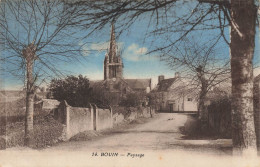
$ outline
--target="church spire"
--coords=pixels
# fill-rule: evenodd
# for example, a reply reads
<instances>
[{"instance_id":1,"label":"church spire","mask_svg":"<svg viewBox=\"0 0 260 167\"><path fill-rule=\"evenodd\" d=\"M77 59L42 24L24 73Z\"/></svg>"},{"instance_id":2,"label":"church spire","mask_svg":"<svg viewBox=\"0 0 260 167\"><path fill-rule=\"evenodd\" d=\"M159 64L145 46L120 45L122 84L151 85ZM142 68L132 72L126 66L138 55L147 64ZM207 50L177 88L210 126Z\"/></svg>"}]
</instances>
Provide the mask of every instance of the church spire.
<instances>
[{"instance_id":1,"label":"church spire","mask_svg":"<svg viewBox=\"0 0 260 167\"><path fill-rule=\"evenodd\" d=\"M108 53L105 57L104 64L104 80L115 78L122 78L123 74L123 65L122 61L120 57L120 53L118 53L117 48L115 33L114 23L112 23L111 28L110 44L109 48Z\"/></svg>"},{"instance_id":2,"label":"church spire","mask_svg":"<svg viewBox=\"0 0 260 167\"><path fill-rule=\"evenodd\" d=\"M116 43L115 36L114 23L112 23L111 27L111 31L110 44L109 57L109 61L112 62L113 62L115 57L116 57Z\"/></svg>"}]
</instances>

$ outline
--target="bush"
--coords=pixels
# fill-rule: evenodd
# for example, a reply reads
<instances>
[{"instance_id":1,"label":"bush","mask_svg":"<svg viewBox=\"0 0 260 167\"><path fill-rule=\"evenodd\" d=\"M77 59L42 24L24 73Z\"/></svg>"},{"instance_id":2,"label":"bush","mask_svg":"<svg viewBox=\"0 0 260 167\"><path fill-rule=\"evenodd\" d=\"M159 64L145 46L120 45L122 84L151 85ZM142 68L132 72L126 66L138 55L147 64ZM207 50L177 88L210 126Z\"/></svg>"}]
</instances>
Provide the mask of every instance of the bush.
<instances>
[{"instance_id":1,"label":"bush","mask_svg":"<svg viewBox=\"0 0 260 167\"><path fill-rule=\"evenodd\" d=\"M72 76L68 76L64 79L54 79L51 81L50 88L51 93L54 99L56 99L60 101L66 100L68 104L74 107L86 107L90 101L91 90L89 80L81 75L77 76L79 77Z\"/></svg>"},{"instance_id":2,"label":"bush","mask_svg":"<svg viewBox=\"0 0 260 167\"><path fill-rule=\"evenodd\" d=\"M214 130L215 133L221 136L226 138L230 138L231 136L231 99L228 97L226 96L218 99L217 99L211 103L208 107L208 108L209 128L213 130Z\"/></svg>"},{"instance_id":3,"label":"bush","mask_svg":"<svg viewBox=\"0 0 260 167\"><path fill-rule=\"evenodd\" d=\"M34 123L34 136L35 148L43 148L49 145L52 145L56 143L61 139L63 131L63 125L57 121L52 118L54 117L50 116L39 116L35 118ZM7 137L6 146L7 148L17 146L24 146L24 122L15 122L17 123L12 123L9 125L7 125ZM3 143L3 141L1 142L0 140L0 143Z\"/></svg>"},{"instance_id":4,"label":"bush","mask_svg":"<svg viewBox=\"0 0 260 167\"><path fill-rule=\"evenodd\" d=\"M145 95L142 93L129 93L120 101L119 105L121 106L130 107L137 107L142 105L142 104L145 100Z\"/></svg>"}]
</instances>

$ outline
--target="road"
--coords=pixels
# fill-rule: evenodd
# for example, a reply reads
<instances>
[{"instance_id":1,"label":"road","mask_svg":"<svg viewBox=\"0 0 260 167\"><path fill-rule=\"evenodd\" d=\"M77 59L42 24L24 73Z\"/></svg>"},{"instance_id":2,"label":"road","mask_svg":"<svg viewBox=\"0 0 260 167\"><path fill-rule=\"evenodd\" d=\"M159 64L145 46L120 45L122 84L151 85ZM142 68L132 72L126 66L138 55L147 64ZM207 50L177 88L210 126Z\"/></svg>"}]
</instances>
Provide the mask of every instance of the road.
<instances>
[{"instance_id":1,"label":"road","mask_svg":"<svg viewBox=\"0 0 260 167\"><path fill-rule=\"evenodd\" d=\"M112 133L96 139L87 141L75 141L62 143L56 146L46 149L47 152L52 150L59 151L63 150L66 151L74 150L72 151L95 151L99 152L104 151L121 151L123 152L136 150L151 151L167 151L182 150L200 152L206 152L211 154L224 155L231 153L231 140L225 139L211 140L199 139L201 140L183 138L185 137L180 131L183 127L187 128L191 128L194 121L194 118L189 115L185 114L169 113L160 113L154 118L147 122L143 124L139 124L134 127L129 129L119 130L112 131Z\"/></svg>"}]
</instances>

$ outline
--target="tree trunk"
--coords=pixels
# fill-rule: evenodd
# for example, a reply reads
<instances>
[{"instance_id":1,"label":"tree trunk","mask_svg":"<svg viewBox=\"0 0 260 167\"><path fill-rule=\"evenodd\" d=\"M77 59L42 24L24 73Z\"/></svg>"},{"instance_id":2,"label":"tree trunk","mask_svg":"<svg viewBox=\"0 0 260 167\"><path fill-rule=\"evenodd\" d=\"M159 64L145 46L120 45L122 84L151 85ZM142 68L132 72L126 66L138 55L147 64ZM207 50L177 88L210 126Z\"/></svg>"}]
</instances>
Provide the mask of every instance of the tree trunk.
<instances>
[{"instance_id":1,"label":"tree trunk","mask_svg":"<svg viewBox=\"0 0 260 167\"><path fill-rule=\"evenodd\" d=\"M258 78L256 78L254 82L254 115L255 127L257 142L257 148L259 152L260 150L260 79Z\"/></svg>"},{"instance_id":2,"label":"tree trunk","mask_svg":"<svg viewBox=\"0 0 260 167\"><path fill-rule=\"evenodd\" d=\"M198 113L199 117L200 125L201 130L204 131L207 129L208 119L206 111L205 100L206 99L208 83L206 79L205 78L203 70L201 66L200 66L196 69L197 71L197 75L200 81L201 85L200 94L199 93L198 108Z\"/></svg>"},{"instance_id":3,"label":"tree trunk","mask_svg":"<svg viewBox=\"0 0 260 167\"><path fill-rule=\"evenodd\" d=\"M206 110L205 101L207 91L203 88L202 87L199 97L199 102L198 106L199 116L200 126L202 131L205 131L207 128L207 124L208 122Z\"/></svg>"},{"instance_id":4,"label":"tree trunk","mask_svg":"<svg viewBox=\"0 0 260 167\"><path fill-rule=\"evenodd\" d=\"M34 86L33 73L33 67L35 56L35 46L32 44L31 43L28 47L23 50L23 55L26 60L26 72L27 78L26 99L26 109L25 128L25 134L24 145L30 147L34 147L33 128L33 120L34 102L34 91L33 84Z\"/></svg>"},{"instance_id":5,"label":"tree trunk","mask_svg":"<svg viewBox=\"0 0 260 167\"><path fill-rule=\"evenodd\" d=\"M231 52L231 66L232 88L232 129L233 151L234 154L244 155L250 153L256 154L256 138L254 124L253 101L253 74L252 61L254 53L255 41L255 35L256 9L254 5L254 0L231 0L231 17L232 21L231 25L231 44L230 48Z\"/></svg>"}]
</instances>

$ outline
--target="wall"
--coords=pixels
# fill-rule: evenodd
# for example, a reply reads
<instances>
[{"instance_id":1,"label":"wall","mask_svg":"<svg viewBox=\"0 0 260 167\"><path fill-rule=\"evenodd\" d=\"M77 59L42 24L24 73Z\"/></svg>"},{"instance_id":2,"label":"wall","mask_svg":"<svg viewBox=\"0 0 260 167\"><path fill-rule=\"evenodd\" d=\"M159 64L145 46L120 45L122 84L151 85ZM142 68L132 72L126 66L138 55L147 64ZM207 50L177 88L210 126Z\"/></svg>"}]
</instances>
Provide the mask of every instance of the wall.
<instances>
[{"instance_id":1,"label":"wall","mask_svg":"<svg viewBox=\"0 0 260 167\"><path fill-rule=\"evenodd\" d=\"M176 89L165 92L158 92L156 93L157 103L158 106L156 107L158 111L165 112L175 112L182 111L183 112L196 111L194 112L198 111L197 106L197 102L194 97L193 99L192 97L192 101L188 101L188 97L189 98L193 96L184 96L176 93Z\"/></svg>"},{"instance_id":2,"label":"wall","mask_svg":"<svg viewBox=\"0 0 260 167\"><path fill-rule=\"evenodd\" d=\"M153 116L155 114L155 110L148 107L136 107L138 108L130 107L117 107L106 109L99 108L93 104L88 107L89 108L72 107L67 104L66 101L60 103L58 108L54 114L54 118L60 122L65 125L64 136L64 140L67 140L78 133L90 130L101 130L111 128L113 127L113 124L118 124L126 120L131 121L135 119L144 117L148 118ZM115 112L113 115L113 110Z\"/></svg>"},{"instance_id":3,"label":"wall","mask_svg":"<svg viewBox=\"0 0 260 167\"><path fill-rule=\"evenodd\" d=\"M54 118L63 124L67 126L66 127L64 131L65 135L63 136L66 136L64 140L67 140L78 133L90 130L100 130L109 128L113 128L113 124L112 109L101 109L97 107L95 106L97 105L91 105L87 108L73 107L69 106L66 101L62 101L64 102L61 102L58 108L55 112L54 114Z\"/></svg>"},{"instance_id":4,"label":"wall","mask_svg":"<svg viewBox=\"0 0 260 167\"><path fill-rule=\"evenodd\" d=\"M110 109L102 109L98 108L96 114L97 114L96 119L97 123L96 126L96 130L100 130L110 128L114 127L113 126L113 120L112 113Z\"/></svg>"},{"instance_id":5,"label":"wall","mask_svg":"<svg viewBox=\"0 0 260 167\"><path fill-rule=\"evenodd\" d=\"M89 130L93 130L92 120L91 115L91 108L87 108L71 107L69 105L69 128L69 136L71 136L71 137L81 132Z\"/></svg>"}]
</instances>

